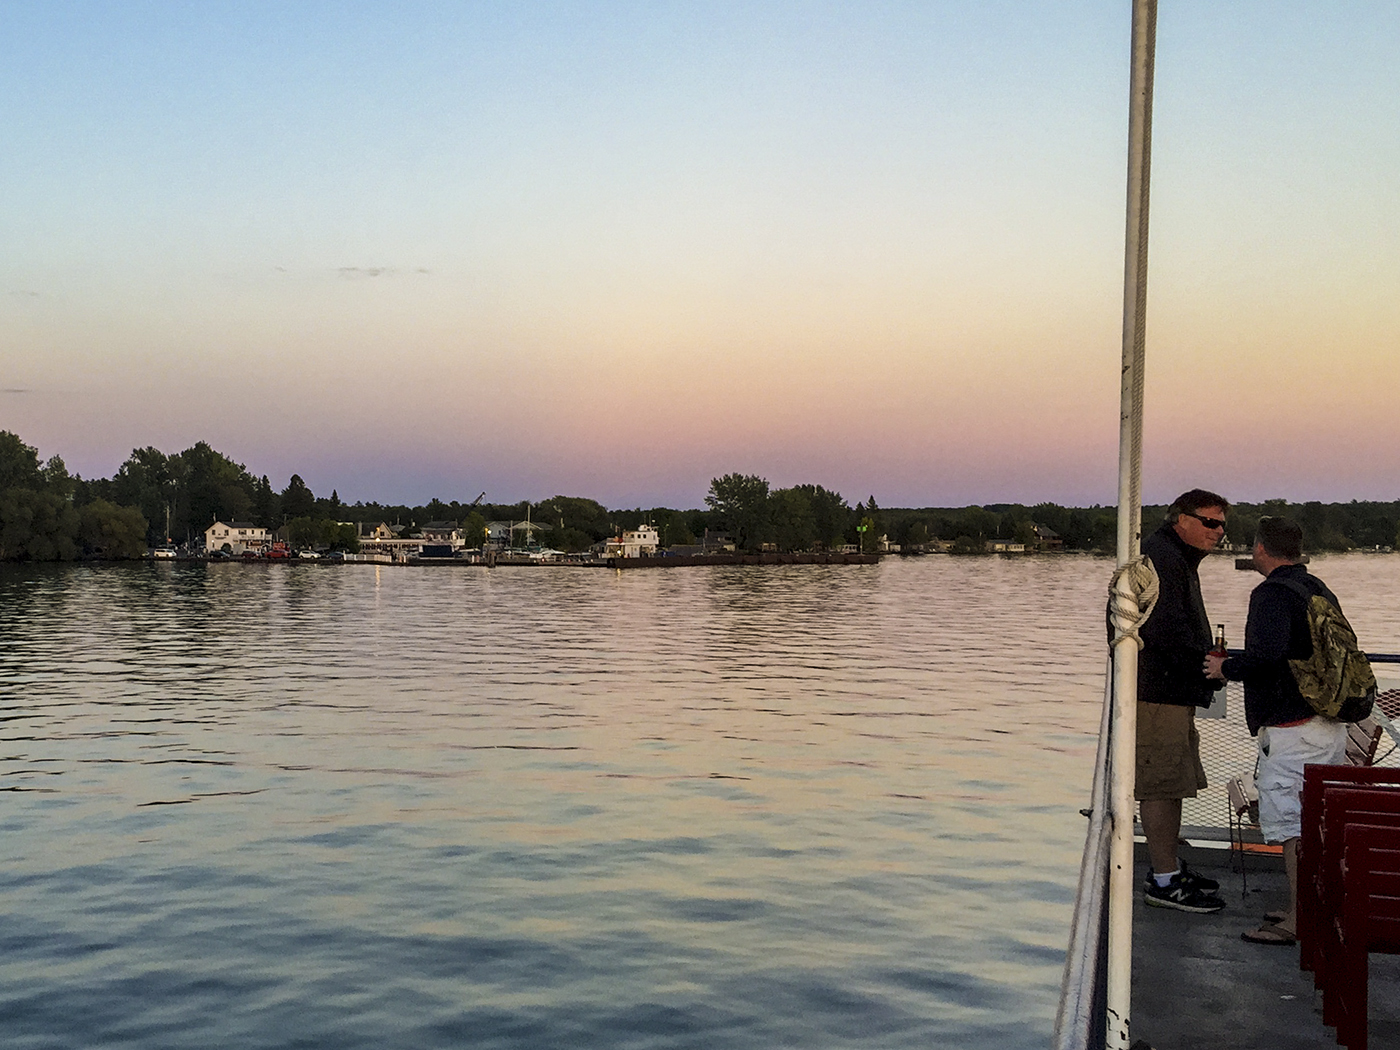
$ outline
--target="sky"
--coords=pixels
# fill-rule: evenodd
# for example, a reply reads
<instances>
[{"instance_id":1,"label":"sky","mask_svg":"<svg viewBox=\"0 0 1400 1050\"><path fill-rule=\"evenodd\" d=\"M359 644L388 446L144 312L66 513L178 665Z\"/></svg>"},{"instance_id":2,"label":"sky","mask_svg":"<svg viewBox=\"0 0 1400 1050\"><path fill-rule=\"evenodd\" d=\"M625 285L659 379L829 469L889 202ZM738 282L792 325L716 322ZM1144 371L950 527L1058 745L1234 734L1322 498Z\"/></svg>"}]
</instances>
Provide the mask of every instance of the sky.
<instances>
[{"instance_id":1,"label":"sky","mask_svg":"<svg viewBox=\"0 0 1400 1050\"><path fill-rule=\"evenodd\" d=\"M759 473L775 487L811 482L887 506L1116 501L1130 0L851 2L68 3L7 0L0 14L0 425L85 477L110 476L136 446L175 452L203 439L280 488L296 471L317 494L388 503L588 495L610 506L700 506L713 476ZM1395 90L1400 4L1354 0L1162 0L1157 26L1143 499L1161 503L1198 484L1238 501L1400 499L1400 91Z\"/></svg>"}]
</instances>

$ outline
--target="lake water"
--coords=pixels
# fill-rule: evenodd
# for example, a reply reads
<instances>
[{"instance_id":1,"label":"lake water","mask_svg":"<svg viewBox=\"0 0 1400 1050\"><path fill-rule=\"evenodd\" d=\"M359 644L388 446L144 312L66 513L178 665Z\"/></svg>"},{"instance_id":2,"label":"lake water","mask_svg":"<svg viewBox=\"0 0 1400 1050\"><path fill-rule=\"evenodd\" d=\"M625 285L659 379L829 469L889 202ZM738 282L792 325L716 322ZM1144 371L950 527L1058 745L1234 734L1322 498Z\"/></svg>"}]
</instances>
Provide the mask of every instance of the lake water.
<instances>
[{"instance_id":1,"label":"lake water","mask_svg":"<svg viewBox=\"0 0 1400 1050\"><path fill-rule=\"evenodd\" d=\"M218 565L0 568L0 1031L10 1048L845 1047L1044 1047L1052 1024L1080 849L1103 680L1103 602L1110 562L1071 556L1023 559L891 559L878 566L709 567L651 571ZM1317 561L1370 647L1400 649L1400 558L1352 556ZM1208 604L1239 640L1251 576L1213 558L1204 568Z\"/></svg>"}]
</instances>

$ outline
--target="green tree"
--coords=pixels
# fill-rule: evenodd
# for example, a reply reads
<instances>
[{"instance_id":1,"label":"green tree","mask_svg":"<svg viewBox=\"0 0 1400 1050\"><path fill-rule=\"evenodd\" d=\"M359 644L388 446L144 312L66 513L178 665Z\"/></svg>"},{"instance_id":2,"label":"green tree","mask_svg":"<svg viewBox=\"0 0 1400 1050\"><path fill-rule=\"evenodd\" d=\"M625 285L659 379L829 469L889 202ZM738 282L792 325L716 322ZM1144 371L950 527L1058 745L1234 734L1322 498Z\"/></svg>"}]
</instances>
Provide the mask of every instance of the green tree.
<instances>
[{"instance_id":1,"label":"green tree","mask_svg":"<svg viewBox=\"0 0 1400 1050\"><path fill-rule=\"evenodd\" d=\"M72 560L78 552L79 514L66 499L59 495L27 488L12 487L0 492L0 560L26 560L39 561Z\"/></svg>"},{"instance_id":2,"label":"green tree","mask_svg":"<svg viewBox=\"0 0 1400 1050\"><path fill-rule=\"evenodd\" d=\"M71 501L76 487L76 479L70 476L61 457L55 455L47 461L41 471L44 489L49 492L60 497Z\"/></svg>"},{"instance_id":3,"label":"green tree","mask_svg":"<svg viewBox=\"0 0 1400 1050\"><path fill-rule=\"evenodd\" d=\"M817 542L817 529L810 497L801 487L774 490L769 496L769 516L773 541L781 551L809 550Z\"/></svg>"},{"instance_id":4,"label":"green tree","mask_svg":"<svg viewBox=\"0 0 1400 1050\"><path fill-rule=\"evenodd\" d=\"M137 507L148 523L147 542L153 546L164 543L166 537L165 526L177 494L176 465L161 450L149 447L134 449L113 478L112 493L114 501L121 505Z\"/></svg>"},{"instance_id":5,"label":"green tree","mask_svg":"<svg viewBox=\"0 0 1400 1050\"><path fill-rule=\"evenodd\" d=\"M693 544L697 541L689 527L687 512L665 508L654 508L645 515L658 529L660 545L665 547Z\"/></svg>"},{"instance_id":6,"label":"green tree","mask_svg":"<svg viewBox=\"0 0 1400 1050\"><path fill-rule=\"evenodd\" d=\"M274 528L281 519L281 503L279 495L272 489L268 476L264 475L258 480L255 490L253 502L253 519L255 524L265 528Z\"/></svg>"},{"instance_id":7,"label":"green tree","mask_svg":"<svg viewBox=\"0 0 1400 1050\"><path fill-rule=\"evenodd\" d=\"M1069 513L1065 507L1052 503L1040 503L1031 509L1031 515L1034 522L1047 526L1063 539L1069 531Z\"/></svg>"},{"instance_id":8,"label":"green tree","mask_svg":"<svg viewBox=\"0 0 1400 1050\"><path fill-rule=\"evenodd\" d=\"M360 549L360 543L356 526L352 523L337 524L335 536L332 543L333 548L351 553L357 553Z\"/></svg>"},{"instance_id":9,"label":"green tree","mask_svg":"<svg viewBox=\"0 0 1400 1050\"><path fill-rule=\"evenodd\" d=\"M755 476L730 474L720 478L712 479L710 490L705 499L706 504L721 517L723 525L731 530L738 551L758 551L766 540L768 529L768 480Z\"/></svg>"},{"instance_id":10,"label":"green tree","mask_svg":"<svg viewBox=\"0 0 1400 1050\"><path fill-rule=\"evenodd\" d=\"M478 510L471 510L461 521L461 526L467 546L473 548L481 547L485 541L487 526L487 519Z\"/></svg>"},{"instance_id":11,"label":"green tree","mask_svg":"<svg viewBox=\"0 0 1400 1050\"><path fill-rule=\"evenodd\" d=\"M17 435L8 431L0 431L0 491L11 488L24 488L36 490L43 486L43 478L37 449L24 443Z\"/></svg>"},{"instance_id":12,"label":"green tree","mask_svg":"<svg viewBox=\"0 0 1400 1050\"><path fill-rule=\"evenodd\" d=\"M176 511L172 525L172 533L188 540L198 535L217 519L227 522L247 519L253 515L258 484L246 468L213 449L208 443L201 441L171 458L173 474L177 490Z\"/></svg>"},{"instance_id":13,"label":"green tree","mask_svg":"<svg viewBox=\"0 0 1400 1050\"><path fill-rule=\"evenodd\" d=\"M1035 525L1029 518L1014 522L1011 531L1011 537L1014 541L1025 545L1029 548L1033 548L1036 544L1038 539L1035 529Z\"/></svg>"},{"instance_id":14,"label":"green tree","mask_svg":"<svg viewBox=\"0 0 1400 1050\"><path fill-rule=\"evenodd\" d=\"M309 517L315 512L315 497L298 474L293 474L287 487L281 492L281 507L283 516L290 519Z\"/></svg>"},{"instance_id":15,"label":"green tree","mask_svg":"<svg viewBox=\"0 0 1400 1050\"><path fill-rule=\"evenodd\" d=\"M552 542L563 549L585 549L593 543L601 541L613 534L612 518L607 508L592 499L556 495L545 501L543 506L550 509L550 519L556 526L556 533L551 538ZM569 529L586 534L588 542L576 547L567 547L560 541L560 535Z\"/></svg>"},{"instance_id":16,"label":"green tree","mask_svg":"<svg viewBox=\"0 0 1400 1050\"><path fill-rule=\"evenodd\" d=\"M69 474L61 457L54 456L41 466L36 450L8 431L0 431L0 560L69 561L81 552L82 523L75 499L78 495L88 496L90 487ZM137 554L145 553L145 536L139 534L135 545ZM100 515L104 508L119 509L99 500L93 515ZM138 512L134 516L144 530Z\"/></svg>"},{"instance_id":17,"label":"green tree","mask_svg":"<svg viewBox=\"0 0 1400 1050\"><path fill-rule=\"evenodd\" d=\"M899 535L898 542L903 546L922 546L927 544L931 538L928 523L923 519L911 519L905 523L903 531Z\"/></svg>"},{"instance_id":18,"label":"green tree","mask_svg":"<svg viewBox=\"0 0 1400 1050\"><path fill-rule=\"evenodd\" d=\"M119 506L99 497L86 504L78 511L79 519L78 533L84 554L112 559L140 558L145 554L147 523L137 508Z\"/></svg>"},{"instance_id":19,"label":"green tree","mask_svg":"<svg viewBox=\"0 0 1400 1050\"><path fill-rule=\"evenodd\" d=\"M551 544L557 549L570 553L586 551L597 543L589 533L570 527L562 529L556 529L551 536Z\"/></svg>"},{"instance_id":20,"label":"green tree","mask_svg":"<svg viewBox=\"0 0 1400 1050\"><path fill-rule=\"evenodd\" d=\"M863 535L863 542L868 541L877 544L880 536L885 532L883 516L876 502L875 498L872 494L866 501L865 510L870 519L869 527ZM869 552L874 550L874 545L865 550Z\"/></svg>"},{"instance_id":21,"label":"green tree","mask_svg":"<svg viewBox=\"0 0 1400 1050\"><path fill-rule=\"evenodd\" d=\"M851 517L851 509L839 493L828 490L819 485L803 484L794 488L805 495L810 506L815 534L815 542L829 549L841 545Z\"/></svg>"},{"instance_id":22,"label":"green tree","mask_svg":"<svg viewBox=\"0 0 1400 1050\"><path fill-rule=\"evenodd\" d=\"M326 523L308 516L290 519L286 526L286 533L289 545L296 549L311 548L327 545L326 531L324 527Z\"/></svg>"},{"instance_id":23,"label":"green tree","mask_svg":"<svg viewBox=\"0 0 1400 1050\"><path fill-rule=\"evenodd\" d=\"M996 537L1001 523L1000 515L984 507L971 506L963 509L962 514L962 527L964 532L983 540Z\"/></svg>"}]
</instances>

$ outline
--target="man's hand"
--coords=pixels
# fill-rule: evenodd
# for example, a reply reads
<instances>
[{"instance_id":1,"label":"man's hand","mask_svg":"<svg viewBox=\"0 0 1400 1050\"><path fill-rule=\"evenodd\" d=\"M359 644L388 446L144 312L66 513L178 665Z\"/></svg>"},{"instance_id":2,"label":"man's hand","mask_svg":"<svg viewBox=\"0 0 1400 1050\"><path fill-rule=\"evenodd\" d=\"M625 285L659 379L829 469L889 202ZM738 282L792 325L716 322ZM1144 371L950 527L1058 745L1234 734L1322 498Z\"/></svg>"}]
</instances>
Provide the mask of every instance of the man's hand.
<instances>
[{"instance_id":1,"label":"man's hand","mask_svg":"<svg viewBox=\"0 0 1400 1050\"><path fill-rule=\"evenodd\" d=\"M1205 657L1203 665L1203 672L1208 679L1217 680L1225 680L1221 669L1226 657L1215 653L1208 653Z\"/></svg>"}]
</instances>

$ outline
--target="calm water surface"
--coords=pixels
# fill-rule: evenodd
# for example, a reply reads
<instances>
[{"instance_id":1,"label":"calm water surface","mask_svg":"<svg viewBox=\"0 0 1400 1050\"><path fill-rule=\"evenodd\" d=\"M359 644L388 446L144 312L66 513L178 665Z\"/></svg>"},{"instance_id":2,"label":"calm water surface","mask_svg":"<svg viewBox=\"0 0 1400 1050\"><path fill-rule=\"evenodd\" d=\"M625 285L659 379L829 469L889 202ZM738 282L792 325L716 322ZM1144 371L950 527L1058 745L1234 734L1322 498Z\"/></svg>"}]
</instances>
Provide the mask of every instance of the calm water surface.
<instances>
[{"instance_id":1,"label":"calm water surface","mask_svg":"<svg viewBox=\"0 0 1400 1050\"><path fill-rule=\"evenodd\" d=\"M210 565L9 568L0 572L0 1024L6 1046L26 1048L813 1047L1044 1047L1054 1014L1102 691L1102 608L1109 563L1080 557L1013 560L929 558L864 567L795 566L641 571ZM1400 558L1348 557L1318 563L1363 632L1400 634L1388 597L1400 581ZM1206 564L1207 600L1239 639L1250 577L1217 558Z\"/></svg>"}]
</instances>

